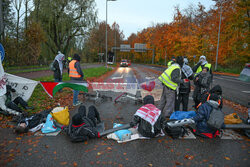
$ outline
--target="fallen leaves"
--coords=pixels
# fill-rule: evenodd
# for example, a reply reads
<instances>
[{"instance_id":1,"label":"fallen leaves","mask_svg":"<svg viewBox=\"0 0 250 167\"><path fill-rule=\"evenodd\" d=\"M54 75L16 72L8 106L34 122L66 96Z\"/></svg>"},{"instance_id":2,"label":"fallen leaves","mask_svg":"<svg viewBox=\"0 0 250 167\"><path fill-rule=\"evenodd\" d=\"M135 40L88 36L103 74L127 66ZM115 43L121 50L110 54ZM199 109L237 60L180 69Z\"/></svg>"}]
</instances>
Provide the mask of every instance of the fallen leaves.
<instances>
[{"instance_id":1,"label":"fallen leaves","mask_svg":"<svg viewBox=\"0 0 250 167\"><path fill-rule=\"evenodd\" d=\"M79 165L75 162L73 162L73 166L76 167Z\"/></svg>"},{"instance_id":2,"label":"fallen leaves","mask_svg":"<svg viewBox=\"0 0 250 167\"><path fill-rule=\"evenodd\" d=\"M223 157L227 160L232 160L228 157Z\"/></svg>"},{"instance_id":3,"label":"fallen leaves","mask_svg":"<svg viewBox=\"0 0 250 167\"><path fill-rule=\"evenodd\" d=\"M67 162L62 162L59 164L63 165L67 165Z\"/></svg>"},{"instance_id":4,"label":"fallen leaves","mask_svg":"<svg viewBox=\"0 0 250 167\"><path fill-rule=\"evenodd\" d=\"M194 156L190 155L185 155L185 158L189 160L195 159L194 158Z\"/></svg>"}]
</instances>

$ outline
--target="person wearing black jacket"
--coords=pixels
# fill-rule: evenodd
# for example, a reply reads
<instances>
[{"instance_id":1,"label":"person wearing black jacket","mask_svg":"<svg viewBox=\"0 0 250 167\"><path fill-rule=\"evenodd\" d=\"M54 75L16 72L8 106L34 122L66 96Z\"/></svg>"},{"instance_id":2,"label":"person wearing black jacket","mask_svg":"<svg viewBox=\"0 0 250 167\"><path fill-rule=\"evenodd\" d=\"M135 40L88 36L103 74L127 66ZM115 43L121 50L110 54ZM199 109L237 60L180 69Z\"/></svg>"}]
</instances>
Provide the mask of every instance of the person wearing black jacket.
<instances>
[{"instance_id":1,"label":"person wearing black jacket","mask_svg":"<svg viewBox=\"0 0 250 167\"><path fill-rule=\"evenodd\" d=\"M211 81L211 77L209 72L207 71L209 70L207 67L203 67L202 72L198 73L199 74L195 76L194 81L195 88L193 94L193 99L195 103L195 108L196 110L201 100L202 95L208 92L209 90L210 85Z\"/></svg>"},{"instance_id":2,"label":"person wearing black jacket","mask_svg":"<svg viewBox=\"0 0 250 167\"><path fill-rule=\"evenodd\" d=\"M67 133L69 136L72 142L78 142L85 141L91 138L95 138L100 137L100 133L97 130L96 125L101 122L100 116L98 111L97 110L94 106L90 106L89 109L87 116L86 113L86 107L83 105L81 105L78 110L78 111L72 118L72 123L68 126L70 127L65 128Z\"/></svg>"},{"instance_id":3,"label":"person wearing black jacket","mask_svg":"<svg viewBox=\"0 0 250 167\"><path fill-rule=\"evenodd\" d=\"M63 70L63 66L64 54L63 54L59 51L57 56L55 58L53 63L54 71L54 78L55 82L61 82L62 80Z\"/></svg>"},{"instance_id":4,"label":"person wearing black jacket","mask_svg":"<svg viewBox=\"0 0 250 167\"><path fill-rule=\"evenodd\" d=\"M186 58L184 58L184 63L181 69L181 79L185 79L187 81L183 83L180 83L179 92L179 93L180 94L176 95L175 104L175 111L179 111L180 110L180 106L182 103L183 109L182 107L182 111L187 111L188 109L189 94L191 89L190 79L191 81L193 78L193 72L190 66L188 66L188 59Z\"/></svg>"}]
</instances>

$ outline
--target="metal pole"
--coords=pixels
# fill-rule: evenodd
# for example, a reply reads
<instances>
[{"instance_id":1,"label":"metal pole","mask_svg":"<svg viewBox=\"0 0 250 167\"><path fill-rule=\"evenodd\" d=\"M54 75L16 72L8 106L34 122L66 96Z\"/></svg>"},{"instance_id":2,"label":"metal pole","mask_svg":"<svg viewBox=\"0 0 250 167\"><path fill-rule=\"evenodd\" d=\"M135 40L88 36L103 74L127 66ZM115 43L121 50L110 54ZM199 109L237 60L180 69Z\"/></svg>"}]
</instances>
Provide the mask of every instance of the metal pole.
<instances>
[{"instance_id":1,"label":"metal pole","mask_svg":"<svg viewBox=\"0 0 250 167\"><path fill-rule=\"evenodd\" d=\"M216 58L215 71L217 70L217 66L218 56L219 45L220 31L221 23L222 9L222 4L220 4L220 18L219 27L218 36L217 49L216 54Z\"/></svg>"},{"instance_id":2,"label":"metal pole","mask_svg":"<svg viewBox=\"0 0 250 167\"><path fill-rule=\"evenodd\" d=\"M3 9L2 2L4 1L0 0L0 38L1 40L1 36L3 32L3 26L4 28L3 23Z\"/></svg>"},{"instance_id":3,"label":"metal pole","mask_svg":"<svg viewBox=\"0 0 250 167\"><path fill-rule=\"evenodd\" d=\"M108 68L107 61L107 48L108 50L107 45L107 11L108 9L107 4L108 0L106 0L106 30L105 43L105 49L106 47L105 51L106 57L105 55L106 59L105 63L106 61L106 68Z\"/></svg>"},{"instance_id":4,"label":"metal pole","mask_svg":"<svg viewBox=\"0 0 250 167\"><path fill-rule=\"evenodd\" d=\"M165 66L168 64L166 64L167 52L167 48L166 46L165 55Z\"/></svg>"}]
</instances>

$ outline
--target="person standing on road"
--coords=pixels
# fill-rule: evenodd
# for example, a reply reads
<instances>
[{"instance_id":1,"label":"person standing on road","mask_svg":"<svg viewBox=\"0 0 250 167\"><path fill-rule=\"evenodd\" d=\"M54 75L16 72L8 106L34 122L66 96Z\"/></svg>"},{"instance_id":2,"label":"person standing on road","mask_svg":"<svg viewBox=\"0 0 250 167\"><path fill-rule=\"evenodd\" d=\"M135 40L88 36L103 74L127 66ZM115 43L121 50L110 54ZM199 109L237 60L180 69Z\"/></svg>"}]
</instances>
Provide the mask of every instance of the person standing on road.
<instances>
[{"instance_id":1,"label":"person standing on road","mask_svg":"<svg viewBox=\"0 0 250 167\"><path fill-rule=\"evenodd\" d=\"M58 54L55 58L53 63L54 71L54 78L55 82L60 82L62 81L63 67L63 61L65 56L59 51L58 50Z\"/></svg>"},{"instance_id":2,"label":"person standing on road","mask_svg":"<svg viewBox=\"0 0 250 167\"><path fill-rule=\"evenodd\" d=\"M181 68L183 64L183 57L179 56L178 56L176 60L176 63L173 64L169 67L160 75L158 79L162 82L163 86L163 90L162 95L160 101L159 109L163 112L165 117L169 117L173 112L175 107L175 97L176 91L178 95L178 84L186 82L182 79L181 78ZM165 112L164 110L165 107Z\"/></svg>"},{"instance_id":3,"label":"person standing on road","mask_svg":"<svg viewBox=\"0 0 250 167\"><path fill-rule=\"evenodd\" d=\"M69 64L69 76L71 81L76 82L83 81L84 75L81 68L80 63L81 58L80 57L78 54L74 54L73 59ZM81 104L82 103L78 101L79 90L73 90L73 106L76 106Z\"/></svg>"},{"instance_id":4,"label":"person standing on road","mask_svg":"<svg viewBox=\"0 0 250 167\"><path fill-rule=\"evenodd\" d=\"M185 56L184 61L184 63L181 69L182 73L181 74L181 78L186 80L186 82L180 84L179 93L176 97L175 104L175 111L179 111L181 103L182 103L183 108L182 111L188 111L188 107L189 95L191 88L190 80L194 79L193 78L193 72L190 66L188 66L188 60Z\"/></svg>"},{"instance_id":5,"label":"person standing on road","mask_svg":"<svg viewBox=\"0 0 250 167\"><path fill-rule=\"evenodd\" d=\"M173 64L174 64L176 60L175 61L175 56L172 56L172 58L167 64L168 68L169 67Z\"/></svg>"},{"instance_id":6,"label":"person standing on road","mask_svg":"<svg viewBox=\"0 0 250 167\"><path fill-rule=\"evenodd\" d=\"M199 62L194 66L192 70L193 70L194 74L194 78L199 73L202 71L203 67L207 67L209 70L210 75L211 79L212 82L213 78L212 68L211 64L206 61L206 57L203 55L201 56L200 57Z\"/></svg>"},{"instance_id":7,"label":"person standing on road","mask_svg":"<svg viewBox=\"0 0 250 167\"><path fill-rule=\"evenodd\" d=\"M209 72L207 71L209 70L208 67L203 67L202 71L195 76L194 79L195 88L193 94L193 99L195 103L195 108L196 110L198 106L201 101L201 97L209 91L209 89L211 81L211 77Z\"/></svg>"}]
</instances>

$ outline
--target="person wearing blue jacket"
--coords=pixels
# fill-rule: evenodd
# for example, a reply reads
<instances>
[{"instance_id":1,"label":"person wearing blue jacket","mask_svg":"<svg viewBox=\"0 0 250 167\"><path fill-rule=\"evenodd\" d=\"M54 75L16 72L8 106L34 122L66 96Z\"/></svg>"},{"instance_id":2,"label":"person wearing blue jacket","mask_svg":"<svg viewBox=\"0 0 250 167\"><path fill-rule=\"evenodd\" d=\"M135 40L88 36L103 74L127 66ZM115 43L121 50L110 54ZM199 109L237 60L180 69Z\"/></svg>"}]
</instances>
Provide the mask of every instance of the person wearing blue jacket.
<instances>
[{"instance_id":1,"label":"person wearing blue jacket","mask_svg":"<svg viewBox=\"0 0 250 167\"><path fill-rule=\"evenodd\" d=\"M197 112L197 116L193 117L194 122L195 120L196 126L193 130L194 133L199 136L209 138L213 138L220 135L220 133L219 131L215 129L211 129L207 124L207 122L213 109L213 108L221 110L219 107L219 103L218 102L219 98L217 94L211 94L210 98L211 99L201 105L198 110ZM223 126L222 129L224 126L223 124Z\"/></svg>"}]
</instances>

